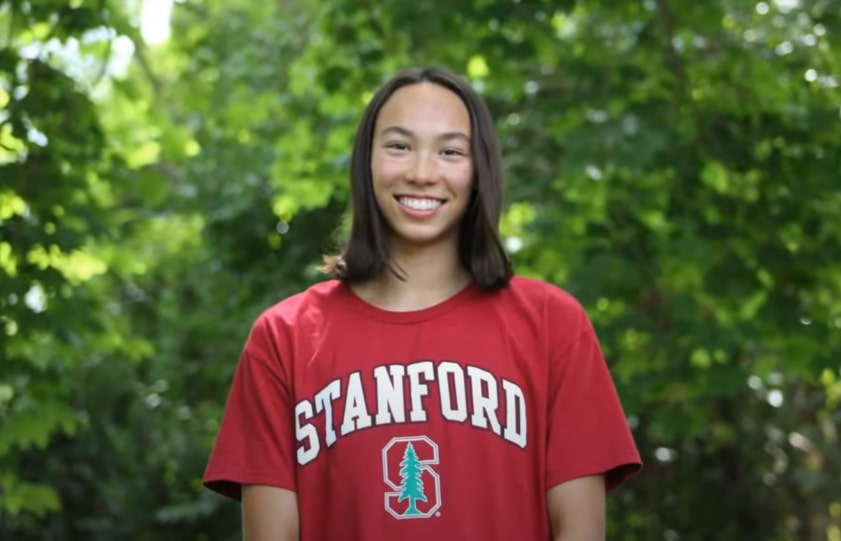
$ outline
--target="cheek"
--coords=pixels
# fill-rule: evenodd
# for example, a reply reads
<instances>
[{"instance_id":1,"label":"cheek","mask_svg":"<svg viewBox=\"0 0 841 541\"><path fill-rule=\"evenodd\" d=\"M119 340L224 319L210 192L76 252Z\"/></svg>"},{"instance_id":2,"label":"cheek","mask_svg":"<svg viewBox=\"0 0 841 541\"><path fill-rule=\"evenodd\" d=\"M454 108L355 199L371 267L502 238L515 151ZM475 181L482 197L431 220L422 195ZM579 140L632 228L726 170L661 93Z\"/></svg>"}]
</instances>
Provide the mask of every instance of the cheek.
<instances>
[{"instance_id":1,"label":"cheek","mask_svg":"<svg viewBox=\"0 0 841 541\"><path fill-rule=\"evenodd\" d=\"M397 178L394 166L383 160L372 159L371 165L372 185L375 199L380 209L384 209L391 199L393 188Z\"/></svg>"},{"instance_id":2,"label":"cheek","mask_svg":"<svg viewBox=\"0 0 841 541\"><path fill-rule=\"evenodd\" d=\"M371 167L371 171L375 189L389 186L395 182L401 172L400 166L393 160L378 158L376 156L372 158Z\"/></svg>"},{"instance_id":3,"label":"cheek","mask_svg":"<svg viewBox=\"0 0 841 541\"><path fill-rule=\"evenodd\" d=\"M473 188L475 182L474 175L474 169L472 165L469 165L460 170L455 174L453 175L452 180L453 187L460 192L465 193L469 193Z\"/></svg>"}]
</instances>

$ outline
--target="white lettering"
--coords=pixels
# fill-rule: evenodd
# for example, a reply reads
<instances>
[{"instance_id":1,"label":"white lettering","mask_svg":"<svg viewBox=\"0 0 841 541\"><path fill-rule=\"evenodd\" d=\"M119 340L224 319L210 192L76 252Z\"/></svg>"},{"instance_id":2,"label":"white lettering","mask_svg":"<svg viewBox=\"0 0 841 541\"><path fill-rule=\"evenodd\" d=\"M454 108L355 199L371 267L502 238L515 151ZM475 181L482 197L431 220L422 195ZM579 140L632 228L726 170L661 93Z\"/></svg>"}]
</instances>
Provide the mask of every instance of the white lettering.
<instances>
[{"instance_id":1,"label":"white lettering","mask_svg":"<svg viewBox=\"0 0 841 541\"><path fill-rule=\"evenodd\" d=\"M349 377L347 386L344 413L344 420L341 427L341 435L344 436L356 430L370 427L372 422L372 417L368 411L364 391L359 372L353 372Z\"/></svg>"},{"instance_id":2,"label":"white lettering","mask_svg":"<svg viewBox=\"0 0 841 541\"><path fill-rule=\"evenodd\" d=\"M526 448L527 438L527 423L525 398L522 389L513 382L503 379L502 385L506 399L506 423L503 437L507 440L517 445L522 448Z\"/></svg>"},{"instance_id":3,"label":"white lettering","mask_svg":"<svg viewBox=\"0 0 841 541\"><path fill-rule=\"evenodd\" d=\"M490 425L491 430L498 435L502 433L496 413L498 406L498 390L494 376L489 372L473 366L467 366L467 372L471 381L472 403L472 410L471 423L475 426L481 428L486 428ZM484 393L483 387L487 389L487 394Z\"/></svg>"},{"instance_id":4,"label":"white lettering","mask_svg":"<svg viewBox=\"0 0 841 541\"><path fill-rule=\"evenodd\" d=\"M374 376L377 386L377 413L375 421L377 425L405 422L404 387L405 365L391 365L387 367L383 366L375 367Z\"/></svg>"},{"instance_id":5,"label":"white lettering","mask_svg":"<svg viewBox=\"0 0 841 541\"><path fill-rule=\"evenodd\" d=\"M318 413L324 412L325 416L325 442L329 448L335 443L337 438L335 429L333 425L333 414L332 401L341 397L341 380L338 379L333 381L325 387L318 393L314 396L316 411Z\"/></svg>"},{"instance_id":6,"label":"white lettering","mask_svg":"<svg viewBox=\"0 0 841 541\"><path fill-rule=\"evenodd\" d=\"M423 406L422 397L428 395L429 391L427 383L434 380L435 373L432 361L422 361L408 365L407 372L409 378L410 386L411 405L410 418L410 422L425 422L427 418L426 412ZM422 382L420 376L422 375L425 376Z\"/></svg>"},{"instance_id":7,"label":"white lettering","mask_svg":"<svg viewBox=\"0 0 841 541\"><path fill-rule=\"evenodd\" d=\"M303 415L304 420L309 420L314 416L312 404L309 400L303 400L297 404L295 409L296 433L297 440L303 444L297 448L297 461L299 465L303 466L315 459L318 456L320 449L316 427L312 423L301 424L301 418Z\"/></svg>"},{"instance_id":8,"label":"white lettering","mask_svg":"<svg viewBox=\"0 0 841 541\"><path fill-rule=\"evenodd\" d=\"M428 414L424 398L430 396L432 384L437 385L440 415L447 421L461 423L468 421L475 427L488 430L520 448L526 448L528 439L528 414L525 394L519 385L506 379L498 379L492 372L473 366L464 367L455 361L420 361L404 365L397 364L374 367L373 376L377 396L375 416L366 397L366 385L361 371L351 373L345 381L338 379L332 381L315 394L312 400L304 399L295 405L295 432L298 444L296 456L298 464L303 466L316 459L324 448L333 446L339 438L368 427L394 424L427 422ZM313 418L324 413L324 445L320 444L319 424L313 423ZM501 399L505 401L505 414L502 420Z\"/></svg>"},{"instance_id":9,"label":"white lettering","mask_svg":"<svg viewBox=\"0 0 841 541\"><path fill-rule=\"evenodd\" d=\"M462 367L456 363L451 361L442 361L438 367L438 381L441 405L441 411L444 418L450 421L457 422L465 422L468 417L464 373ZM453 397L452 392L454 392L455 404L453 404Z\"/></svg>"}]
</instances>

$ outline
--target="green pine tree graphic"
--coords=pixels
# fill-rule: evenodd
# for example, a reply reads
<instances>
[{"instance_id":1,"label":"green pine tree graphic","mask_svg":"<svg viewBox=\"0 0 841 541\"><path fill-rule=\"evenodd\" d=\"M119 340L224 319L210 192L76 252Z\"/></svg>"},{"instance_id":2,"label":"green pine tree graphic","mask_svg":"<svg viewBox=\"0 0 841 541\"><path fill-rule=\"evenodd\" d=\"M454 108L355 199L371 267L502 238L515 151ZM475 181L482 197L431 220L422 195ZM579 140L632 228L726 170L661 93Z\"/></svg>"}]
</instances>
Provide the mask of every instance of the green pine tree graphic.
<instances>
[{"instance_id":1,"label":"green pine tree graphic","mask_svg":"<svg viewBox=\"0 0 841 541\"><path fill-rule=\"evenodd\" d=\"M424 493L422 477L423 471L417 455L411 443L408 443L404 452L403 459L400 464L401 468L399 472L402 483L400 488L401 492L398 501L409 500L409 506L403 516L411 516L421 514L416 505L417 501L427 502L427 498Z\"/></svg>"}]
</instances>

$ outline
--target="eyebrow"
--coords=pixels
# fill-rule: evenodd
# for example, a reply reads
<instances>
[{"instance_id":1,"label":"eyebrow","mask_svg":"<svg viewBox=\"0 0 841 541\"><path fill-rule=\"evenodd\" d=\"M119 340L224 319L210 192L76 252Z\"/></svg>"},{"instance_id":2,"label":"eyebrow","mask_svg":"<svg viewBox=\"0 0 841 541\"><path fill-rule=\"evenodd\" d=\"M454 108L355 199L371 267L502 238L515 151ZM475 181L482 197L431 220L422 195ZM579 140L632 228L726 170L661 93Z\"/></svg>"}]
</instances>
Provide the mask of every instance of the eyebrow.
<instances>
[{"instance_id":1,"label":"eyebrow","mask_svg":"<svg viewBox=\"0 0 841 541\"><path fill-rule=\"evenodd\" d=\"M408 138L416 136L413 132L400 126L390 126L385 128L381 131L381 135L386 135L390 133L394 133ZM454 132L446 132L441 134L436 137L438 139L447 141L455 139L461 139L470 144L470 137L462 132L456 131Z\"/></svg>"}]
</instances>

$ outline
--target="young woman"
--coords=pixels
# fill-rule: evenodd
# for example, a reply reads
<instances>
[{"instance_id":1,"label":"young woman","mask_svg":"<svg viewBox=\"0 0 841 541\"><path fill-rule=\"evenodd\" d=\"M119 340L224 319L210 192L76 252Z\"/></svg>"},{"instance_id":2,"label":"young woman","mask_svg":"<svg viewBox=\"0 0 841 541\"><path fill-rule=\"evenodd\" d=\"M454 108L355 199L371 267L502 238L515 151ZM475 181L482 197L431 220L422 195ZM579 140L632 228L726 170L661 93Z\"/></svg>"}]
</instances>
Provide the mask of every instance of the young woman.
<instances>
[{"instance_id":1,"label":"young woman","mask_svg":"<svg viewBox=\"0 0 841 541\"><path fill-rule=\"evenodd\" d=\"M537 540L592 541L604 539L605 494L637 471L641 462L590 321L579 303L558 287L513 275L497 231L502 203L502 166L492 120L484 102L462 79L444 69L430 68L401 72L378 91L366 109L354 144L351 175L353 222L346 250L327 265L333 277L279 303L258 317L242 353L216 443L203 479L210 489L242 501L244 534L246 541Z\"/></svg>"}]
</instances>

